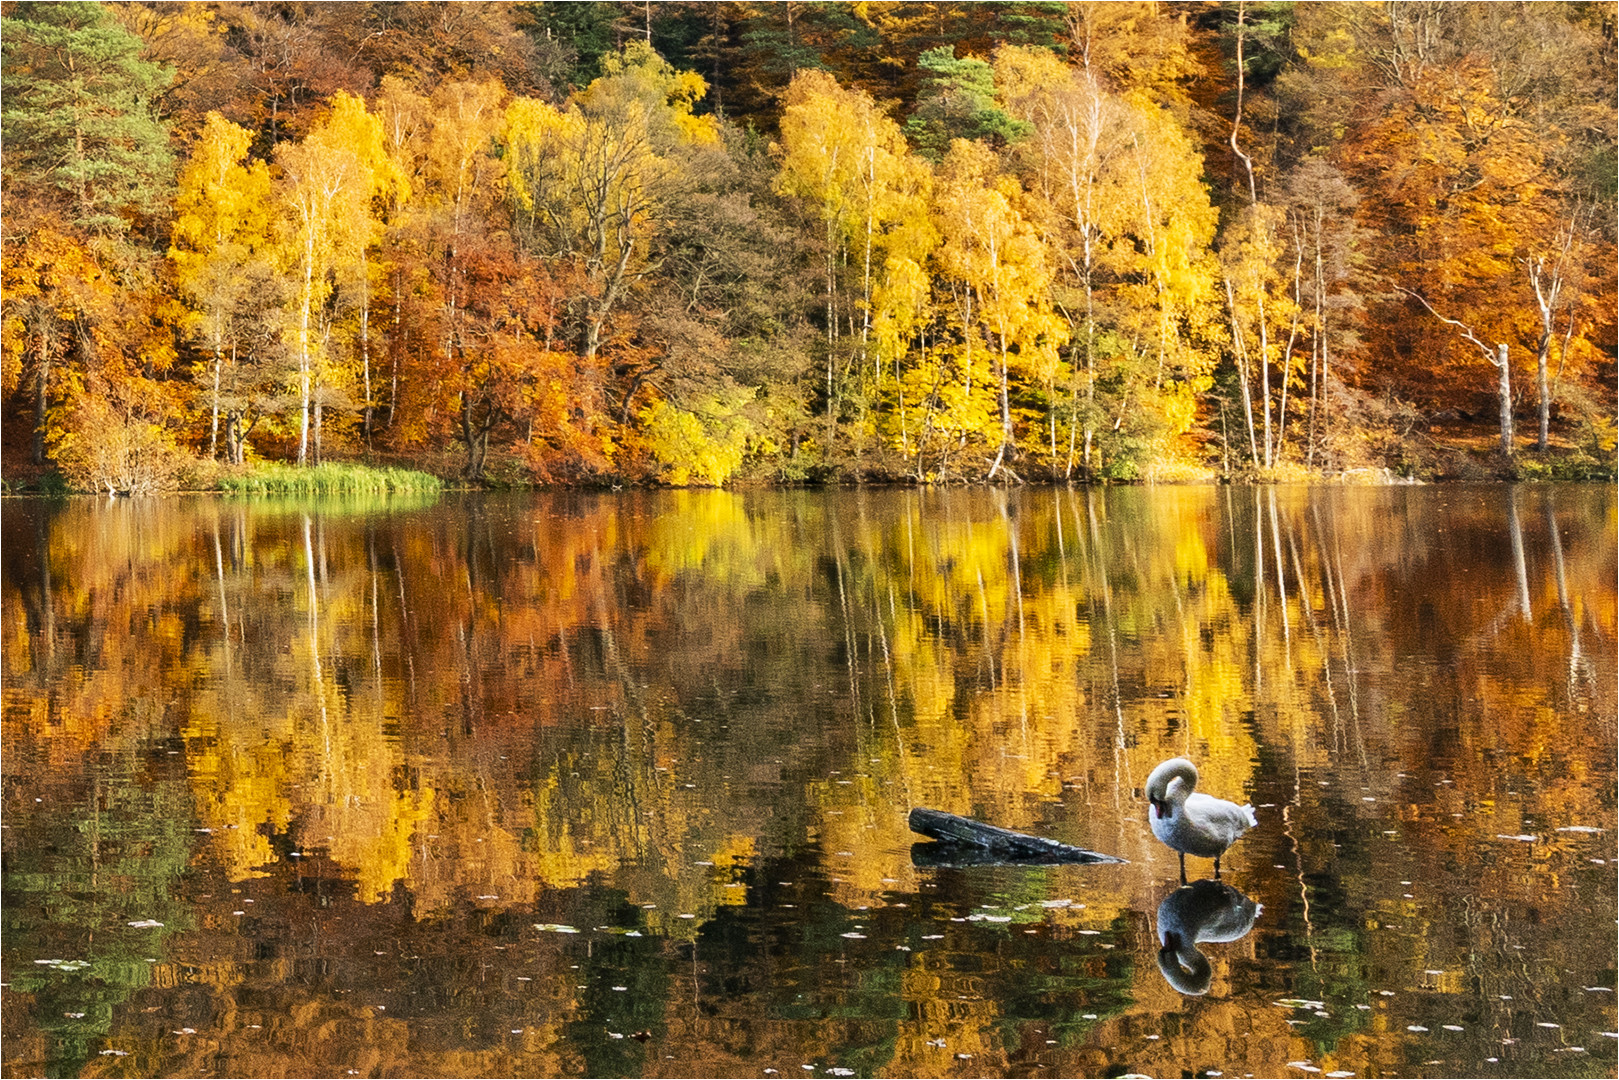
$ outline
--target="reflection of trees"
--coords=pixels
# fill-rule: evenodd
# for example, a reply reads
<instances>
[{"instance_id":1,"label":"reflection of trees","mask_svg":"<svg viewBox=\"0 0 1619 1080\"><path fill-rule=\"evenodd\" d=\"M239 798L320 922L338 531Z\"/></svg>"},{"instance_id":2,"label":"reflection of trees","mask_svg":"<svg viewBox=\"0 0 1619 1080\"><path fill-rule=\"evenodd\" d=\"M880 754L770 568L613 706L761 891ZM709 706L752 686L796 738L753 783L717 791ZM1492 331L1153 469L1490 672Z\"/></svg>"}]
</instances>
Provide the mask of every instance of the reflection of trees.
<instances>
[{"instance_id":1,"label":"reflection of trees","mask_svg":"<svg viewBox=\"0 0 1619 1080\"><path fill-rule=\"evenodd\" d=\"M1598 679L1547 679L1554 667L1589 671L1585 638L1612 639L1612 612L1578 594L1604 544L1563 544L1563 530L1612 535L1601 518L1574 519L1531 491L1511 497L1506 547L1491 552L1495 507L1465 492L1437 540L1432 505L1398 493L1174 490L1050 493L876 492L832 500L789 494L675 493L624 501L569 494L544 503L476 499L417 514L350 518L207 504L194 522L124 504L104 513L75 509L49 529L47 563L8 563L15 686L7 707L70 714L87 746L104 728L107 702L139 691L173 698L185 725L198 805L238 877L273 858L267 834L331 853L374 899L405 882L425 912L467 893L521 902L537 883L572 884L594 871L650 865L645 882L682 882L658 901L682 909L722 903L725 892L695 866L727 852L775 850L807 826L838 850L862 850L912 804L936 805L1019 827L1042 826L1055 802L1090 806L1083 842L1109 851L1129 847L1138 762L1190 753L1225 791L1248 786L1259 740L1298 776L1328 763L1430 760L1465 717L1420 717L1423 707L1464 697L1545 716L1567 696L1592 719L1612 707ZM1390 701L1380 674L1413 666L1449 681L1455 692ZM867 898L909 875L907 863L861 857L842 883ZM1547 750L1536 723L1513 719L1481 734L1534 758ZM1485 641L1466 631L1482 603L1539 616L1493 624ZM1458 562L1510 571L1472 577L1459 604L1452 575L1426 569ZM808 785L809 806L775 800L780 782ZM1369 770L1374 795L1392 792L1387 771ZM1531 579L1556 600L1531 604ZM1515 511L1535 498L1543 515Z\"/></svg>"},{"instance_id":2,"label":"reflection of trees","mask_svg":"<svg viewBox=\"0 0 1619 1080\"><path fill-rule=\"evenodd\" d=\"M1143 871L1100 885L1083 918L1125 940L1158 865L1134 790L1153 761L1188 753L1219 788L1260 804L1261 828L1233 853L1276 930L1256 932L1255 949L1301 999L1349 999L1413 970L1460 972L1516 945L1575 963L1551 929L1579 901L1543 876L1579 839L1558 825L1602 825L1613 816L1613 510L1606 494L1522 489L1508 506L1500 492L1166 490L690 493L465 500L405 511L243 505L7 507L2 548L7 760L23 735L43 765L93 776L98 750L178 737L188 780L202 850L236 888L283 882L298 852L353 884L353 908L379 920L400 897L423 930L462 918L573 923L641 930L600 954L599 972L695 965L698 976L646 982L627 1021L662 1038L683 1024L721 1026L699 1003L815 980L842 956L871 964L871 976L773 1003L782 1020L867 1016L826 1036L860 1070L934 1071L936 1022L970 1044L1002 1022L1062 1003L1051 1030L1088 1031L1083 1015L1129 1008L1129 948L1093 955L1048 912L1059 950L1021 953L1043 939L1008 929L997 974L958 1015L945 1006L960 982L943 947L901 933L920 885L901 822L910 805L934 805L1131 857ZM502 1016L538 1047L617 1005L580 992L563 962L532 1017ZM1363 1017L1339 1013L1300 1029L1325 1048L1361 1037ZM1465 883L1471 899L1406 900L1403 881ZM802 941L768 943L784 915L805 921ZM817 895L773 895L768 880L816 881ZM639 1043L592 1067L635 1071ZM1016 903L1039 905L1051 883L1029 876ZM844 938L854 911L883 950ZM614 911L590 907L601 886L618 891ZM169 703L134 715L124 702Z\"/></svg>"},{"instance_id":3,"label":"reflection of trees","mask_svg":"<svg viewBox=\"0 0 1619 1080\"><path fill-rule=\"evenodd\" d=\"M50 804L13 798L10 784L5 807L5 872L8 1008L8 1043L23 1032L38 1032L37 1040L21 1036L20 1046L7 1046L7 1062L27 1060L32 1070L52 1075L75 1075L89 1064L130 998L151 984L172 938L194 928L192 915L174 891L186 869L193 842L193 821L180 760L168 755L155 704L136 701L122 718L128 742L104 744L99 756L102 768L73 784L54 788ZM25 734L7 732L7 772L41 762L40 744Z\"/></svg>"}]
</instances>

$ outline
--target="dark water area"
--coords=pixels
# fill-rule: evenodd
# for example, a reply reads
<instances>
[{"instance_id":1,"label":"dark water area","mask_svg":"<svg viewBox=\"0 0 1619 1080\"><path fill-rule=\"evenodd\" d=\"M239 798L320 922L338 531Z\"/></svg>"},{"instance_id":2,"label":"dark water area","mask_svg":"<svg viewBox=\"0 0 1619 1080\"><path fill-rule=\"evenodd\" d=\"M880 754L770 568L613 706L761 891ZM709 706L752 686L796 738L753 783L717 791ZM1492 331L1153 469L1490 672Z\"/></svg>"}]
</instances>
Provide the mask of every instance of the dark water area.
<instances>
[{"instance_id":1,"label":"dark water area","mask_svg":"<svg viewBox=\"0 0 1619 1080\"><path fill-rule=\"evenodd\" d=\"M3 646L4 1074L8 1076L1613 1076L1616 1069L1616 507L1612 486L1523 487L680 492L445 497L434 501L7 500L0 510L0 642ZM1154 764L1180 754L1198 763L1201 791L1254 806L1259 825L1227 852L1216 884L1209 859L1178 859L1150 834L1143 785ZM941 859L905 823L923 805L1119 856L1121 865L1019 866Z\"/></svg>"}]
</instances>

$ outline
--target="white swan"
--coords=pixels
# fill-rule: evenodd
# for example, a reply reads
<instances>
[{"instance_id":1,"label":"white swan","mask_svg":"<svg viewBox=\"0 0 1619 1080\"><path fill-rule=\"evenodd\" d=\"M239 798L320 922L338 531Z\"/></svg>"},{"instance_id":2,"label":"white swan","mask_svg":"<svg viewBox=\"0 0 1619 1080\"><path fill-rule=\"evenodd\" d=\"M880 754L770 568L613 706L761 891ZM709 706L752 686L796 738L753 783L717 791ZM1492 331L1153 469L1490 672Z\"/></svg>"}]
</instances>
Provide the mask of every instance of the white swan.
<instances>
[{"instance_id":1,"label":"white swan","mask_svg":"<svg viewBox=\"0 0 1619 1080\"><path fill-rule=\"evenodd\" d=\"M1149 821L1155 837L1180 854L1181 881L1186 882L1185 854L1213 858L1216 879L1222 854L1247 831L1258 824L1251 805L1243 806L1194 791L1198 778L1198 771L1192 762L1184 758L1175 758L1159 764L1148 777L1145 793L1150 802Z\"/></svg>"}]
</instances>

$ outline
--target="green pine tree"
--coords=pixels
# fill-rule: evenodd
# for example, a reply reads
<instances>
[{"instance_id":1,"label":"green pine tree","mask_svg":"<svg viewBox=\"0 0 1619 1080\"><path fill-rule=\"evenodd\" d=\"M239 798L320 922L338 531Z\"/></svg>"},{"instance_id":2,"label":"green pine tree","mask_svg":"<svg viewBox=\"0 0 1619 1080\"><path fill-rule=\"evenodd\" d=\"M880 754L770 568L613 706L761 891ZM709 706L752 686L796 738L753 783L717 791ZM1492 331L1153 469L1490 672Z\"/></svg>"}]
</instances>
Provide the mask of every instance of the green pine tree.
<instances>
[{"instance_id":1,"label":"green pine tree","mask_svg":"<svg viewBox=\"0 0 1619 1080\"><path fill-rule=\"evenodd\" d=\"M29 2L16 4L9 18L0 19L0 134L6 148L6 187L36 198L54 194L74 224L89 231L110 234L126 233L136 218L161 212L173 183L173 157L166 128L153 111L154 100L173 78L170 69L140 59L141 40L118 25L98 2Z\"/></svg>"},{"instance_id":2,"label":"green pine tree","mask_svg":"<svg viewBox=\"0 0 1619 1080\"><path fill-rule=\"evenodd\" d=\"M985 61L972 57L956 58L953 46L943 46L922 52L917 65L926 72L916 108L904 126L905 133L916 146L919 154L936 162L942 160L953 139L962 138L986 141L997 147L1015 141L1030 133L1030 126L1012 117L997 105L992 66Z\"/></svg>"}]
</instances>

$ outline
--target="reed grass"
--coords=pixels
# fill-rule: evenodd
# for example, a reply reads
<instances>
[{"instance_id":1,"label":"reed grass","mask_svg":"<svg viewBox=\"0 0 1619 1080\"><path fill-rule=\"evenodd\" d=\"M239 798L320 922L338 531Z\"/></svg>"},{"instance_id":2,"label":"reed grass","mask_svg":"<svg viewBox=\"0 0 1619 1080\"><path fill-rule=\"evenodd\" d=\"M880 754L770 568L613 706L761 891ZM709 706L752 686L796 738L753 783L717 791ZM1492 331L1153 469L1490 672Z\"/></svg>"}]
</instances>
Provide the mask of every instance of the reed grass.
<instances>
[{"instance_id":1,"label":"reed grass","mask_svg":"<svg viewBox=\"0 0 1619 1080\"><path fill-rule=\"evenodd\" d=\"M217 482L220 490L235 494L305 496L360 494L438 493L444 484L438 477L420 471L390 467L380 468L351 463L329 463L303 468L276 463L261 463L244 472L221 475Z\"/></svg>"}]
</instances>

